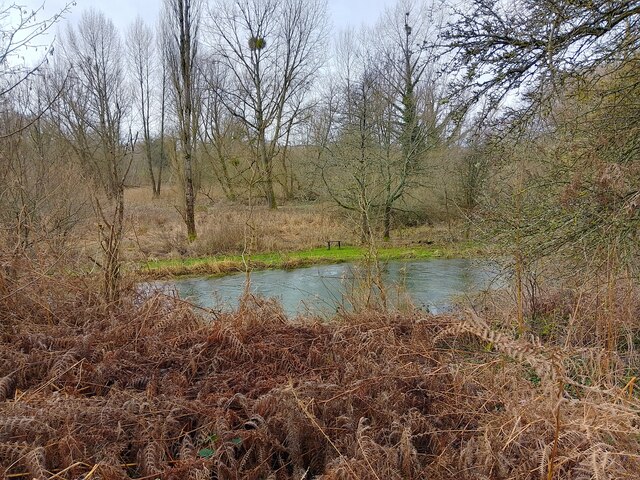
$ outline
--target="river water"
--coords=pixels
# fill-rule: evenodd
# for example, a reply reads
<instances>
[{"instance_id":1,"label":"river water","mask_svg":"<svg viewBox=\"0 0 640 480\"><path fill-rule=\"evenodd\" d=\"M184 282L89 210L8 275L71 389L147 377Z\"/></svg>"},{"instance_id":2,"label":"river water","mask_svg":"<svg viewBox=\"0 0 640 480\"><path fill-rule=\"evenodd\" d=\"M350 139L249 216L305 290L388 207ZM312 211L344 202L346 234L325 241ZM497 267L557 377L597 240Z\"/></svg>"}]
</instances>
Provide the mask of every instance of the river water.
<instances>
[{"instance_id":1,"label":"river water","mask_svg":"<svg viewBox=\"0 0 640 480\"><path fill-rule=\"evenodd\" d=\"M435 313L450 310L455 304L468 302L469 297L482 291L504 285L496 266L490 262L466 259L429 259L425 260L389 261L383 267L382 278L389 303L397 306L407 304ZM361 297L363 292L362 279L364 275L361 267L354 264L345 263L330 265L321 265L291 270L268 270L251 272L251 292L259 296L278 299L287 315L292 316L305 314L331 316L342 307L350 310L355 299ZM246 274L240 273L217 277L204 277L180 279L165 283L163 287L175 290L180 297L202 307L224 310L236 309L246 286Z\"/></svg>"}]
</instances>

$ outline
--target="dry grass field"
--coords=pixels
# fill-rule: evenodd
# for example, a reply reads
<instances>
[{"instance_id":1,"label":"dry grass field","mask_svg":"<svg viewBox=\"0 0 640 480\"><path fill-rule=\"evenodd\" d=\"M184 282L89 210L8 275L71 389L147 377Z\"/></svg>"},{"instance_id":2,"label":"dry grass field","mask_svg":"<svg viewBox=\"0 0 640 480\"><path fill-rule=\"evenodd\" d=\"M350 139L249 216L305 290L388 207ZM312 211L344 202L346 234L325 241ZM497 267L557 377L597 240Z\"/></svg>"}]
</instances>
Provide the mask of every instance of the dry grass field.
<instances>
[{"instance_id":1,"label":"dry grass field","mask_svg":"<svg viewBox=\"0 0 640 480\"><path fill-rule=\"evenodd\" d=\"M204 256L216 254L240 253L244 250L250 253L299 250L321 246L329 239L341 239L348 243L357 240L346 220L333 205L285 205L273 211L264 206L251 207L220 201L214 203L201 196L197 209L198 238L191 245L187 241L184 223L177 208L174 194L166 192L162 199L153 200L148 189L135 188L127 190L126 197L129 219L126 236L126 256L130 259L173 258L183 256Z\"/></svg>"}]
</instances>

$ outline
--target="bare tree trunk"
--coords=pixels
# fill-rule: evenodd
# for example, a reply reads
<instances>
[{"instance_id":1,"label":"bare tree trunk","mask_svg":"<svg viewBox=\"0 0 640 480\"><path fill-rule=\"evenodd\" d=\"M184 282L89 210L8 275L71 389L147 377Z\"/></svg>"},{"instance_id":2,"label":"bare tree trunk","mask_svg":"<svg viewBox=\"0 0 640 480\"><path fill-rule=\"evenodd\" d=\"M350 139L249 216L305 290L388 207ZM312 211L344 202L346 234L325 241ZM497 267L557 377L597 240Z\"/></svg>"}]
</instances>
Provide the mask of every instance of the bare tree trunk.
<instances>
[{"instance_id":1,"label":"bare tree trunk","mask_svg":"<svg viewBox=\"0 0 640 480\"><path fill-rule=\"evenodd\" d=\"M273 186L273 177L272 173L273 167L272 158L268 155L264 129L259 134L259 148L260 162L262 167L264 178L262 179L263 189L267 203L270 209L277 209L277 202Z\"/></svg>"},{"instance_id":2,"label":"bare tree trunk","mask_svg":"<svg viewBox=\"0 0 640 480\"><path fill-rule=\"evenodd\" d=\"M391 220L391 216L392 210L391 206L388 202L384 207L383 222L383 238L386 242L390 240Z\"/></svg>"},{"instance_id":3,"label":"bare tree trunk","mask_svg":"<svg viewBox=\"0 0 640 480\"><path fill-rule=\"evenodd\" d=\"M235 192L232 180L230 175L225 152L219 142L215 142L216 153L221 167L221 175L214 169L215 174L227 199L234 201L236 200L237 196Z\"/></svg>"},{"instance_id":4,"label":"bare tree trunk","mask_svg":"<svg viewBox=\"0 0 640 480\"><path fill-rule=\"evenodd\" d=\"M221 63L209 62L204 71L204 85L201 114L203 119L204 127L201 132L200 138L202 147L210 159L211 163L211 169L221 187L226 198L233 201L237 198L228 164L230 147L238 143L234 135L237 122L225 105L226 85L229 80L229 73ZM209 143L213 146L214 152L209 154Z\"/></svg>"},{"instance_id":5,"label":"bare tree trunk","mask_svg":"<svg viewBox=\"0 0 640 480\"><path fill-rule=\"evenodd\" d=\"M193 181L193 177L191 153L190 151L186 151L183 153L184 157L185 181L185 220L187 228L187 235L189 240L192 241L197 237L195 221L195 199Z\"/></svg>"},{"instance_id":6,"label":"bare tree trunk","mask_svg":"<svg viewBox=\"0 0 640 480\"><path fill-rule=\"evenodd\" d=\"M226 160L224 156L220 156L220 160L222 171L222 179L221 184L223 184L223 190L225 190L225 194L228 199L232 201L235 201L237 197L233 185L233 183L229 174Z\"/></svg>"},{"instance_id":7,"label":"bare tree trunk","mask_svg":"<svg viewBox=\"0 0 640 480\"><path fill-rule=\"evenodd\" d=\"M120 272L120 246L122 238L124 218L124 192L120 191L116 196L113 216L109 219L103 210L98 200L96 200L99 212L103 222L100 229L100 242L104 255L104 265L102 265L103 275L103 286L106 303L111 304L118 301L119 294Z\"/></svg>"},{"instance_id":8,"label":"bare tree trunk","mask_svg":"<svg viewBox=\"0 0 640 480\"><path fill-rule=\"evenodd\" d=\"M162 178L163 170L166 161L165 146L165 131L166 109L166 62L163 58L162 65L162 78L161 101L160 136L159 134L160 150L160 164L158 172L158 177L156 185L156 190L154 193L154 197L159 198L161 193Z\"/></svg>"},{"instance_id":9,"label":"bare tree trunk","mask_svg":"<svg viewBox=\"0 0 640 480\"><path fill-rule=\"evenodd\" d=\"M294 194L295 175L293 165L290 169L287 163L289 148L290 136L294 117L293 116L287 127L284 144L282 150L281 160L283 173L282 174L282 181L278 183L282 184L284 200L293 200Z\"/></svg>"},{"instance_id":10,"label":"bare tree trunk","mask_svg":"<svg viewBox=\"0 0 640 480\"><path fill-rule=\"evenodd\" d=\"M361 239L360 239L362 244L365 245L368 243L369 235L368 236L369 228L369 224L367 212L363 209L361 212Z\"/></svg>"},{"instance_id":11,"label":"bare tree trunk","mask_svg":"<svg viewBox=\"0 0 640 480\"><path fill-rule=\"evenodd\" d=\"M195 212L195 196L194 192L192 160L193 141L192 134L194 109L192 92L194 80L193 75L194 71L194 67L193 63L194 57L191 52L194 47L191 40L191 32L186 23L184 18L181 19L180 70L180 74L182 79L184 102L183 108L182 135L183 153L185 177L185 217L188 238L191 242L196 239ZM188 14L190 0L183 0L183 15Z\"/></svg>"},{"instance_id":12,"label":"bare tree trunk","mask_svg":"<svg viewBox=\"0 0 640 480\"><path fill-rule=\"evenodd\" d=\"M136 87L139 104L139 113L142 123L143 140L148 172L153 198L157 198L160 194L156 183L151 146L150 119L151 115L151 78L155 53L153 37L153 31L145 24L141 17L137 17L130 26L127 33L127 49L129 65L134 71Z\"/></svg>"},{"instance_id":13,"label":"bare tree trunk","mask_svg":"<svg viewBox=\"0 0 640 480\"><path fill-rule=\"evenodd\" d=\"M193 165L198 119L196 100L194 96L196 85L196 67L195 63L197 58L201 0L165 0L163 35L163 47L165 59L168 63L175 94L184 177L185 210L184 215L188 240L193 241L197 237L195 219L195 193L193 173Z\"/></svg>"},{"instance_id":14,"label":"bare tree trunk","mask_svg":"<svg viewBox=\"0 0 640 480\"><path fill-rule=\"evenodd\" d=\"M153 198L159 198L159 190L157 186L156 180L153 169L153 163L152 158L150 140L145 133L145 154L147 158L147 164L150 181L151 181L152 193Z\"/></svg>"}]
</instances>

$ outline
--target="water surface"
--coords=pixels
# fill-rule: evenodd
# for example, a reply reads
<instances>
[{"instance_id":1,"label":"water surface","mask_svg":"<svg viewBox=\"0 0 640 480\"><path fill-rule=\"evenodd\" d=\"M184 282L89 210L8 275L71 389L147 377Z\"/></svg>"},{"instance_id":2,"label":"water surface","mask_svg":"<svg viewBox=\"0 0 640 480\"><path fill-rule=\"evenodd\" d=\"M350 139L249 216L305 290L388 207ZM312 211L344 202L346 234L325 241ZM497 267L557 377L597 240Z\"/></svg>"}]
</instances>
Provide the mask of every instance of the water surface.
<instances>
[{"instance_id":1,"label":"water surface","mask_svg":"<svg viewBox=\"0 0 640 480\"><path fill-rule=\"evenodd\" d=\"M403 304L409 301L416 307L436 313L450 309L457 302L464 301L468 296L500 284L495 265L488 262L466 259L430 259L426 260L390 261L384 265L382 277L389 302L395 305ZM362 269L354 264L345 263L332 265L321 265L291 270L272 270L256 271L251 274L251 292L260 296L279 299L287 316L306 314L330 316L340 308L351 308L354 298L363 297ZM204 277L181 279L169 282L170 288L175 288L180 297L202 307L224 310L237 309L239 299L245 290L246 274L239 273L220 277Z\"/></svg>"}]
</instances>

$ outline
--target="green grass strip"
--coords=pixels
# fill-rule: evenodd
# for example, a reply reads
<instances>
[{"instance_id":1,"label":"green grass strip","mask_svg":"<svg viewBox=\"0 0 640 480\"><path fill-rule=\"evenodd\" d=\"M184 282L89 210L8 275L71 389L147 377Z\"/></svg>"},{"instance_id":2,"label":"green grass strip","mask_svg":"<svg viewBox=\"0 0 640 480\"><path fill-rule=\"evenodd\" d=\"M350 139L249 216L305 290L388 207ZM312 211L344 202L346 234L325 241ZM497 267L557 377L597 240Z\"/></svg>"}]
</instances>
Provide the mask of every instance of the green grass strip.
<instances>
[{"instance_id":1,"label":"green grass strip","mask_svg":"<svg viewBox=\"0 0 640 480\"><path fill-rule=\"evenodd\" d=\"M319 264L354 262L365 260L369 255L369 251L366 247L350 246L342 246L342 248L333 247L329 250L325 247L314 248L300 251L259 253L245 256L244 262L241 255L220 255L205 257L158 260L142 263L136 269L137 273L143 277L156 278L162 278L193 275L222 275L245 270L245 260L251 269L290 269ZM452 247L441 248L430 246L399 246L381 247L377 249L377 258L381 261L405 259L423 259L443 257L469 256L470 251L476 246L469 244L459 244Z\"/></svg>"}]
</instances>

